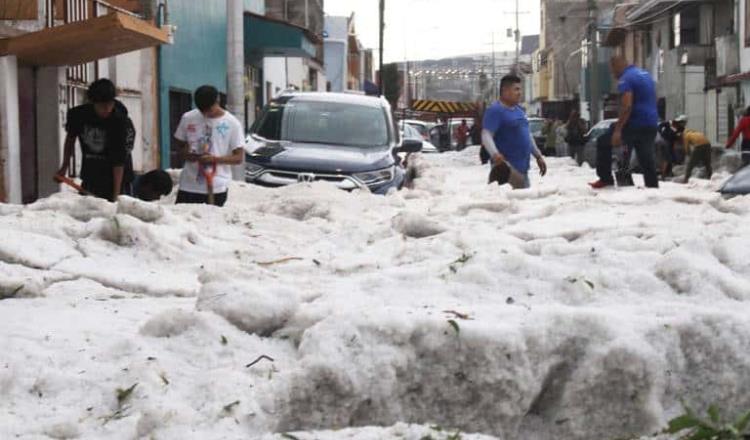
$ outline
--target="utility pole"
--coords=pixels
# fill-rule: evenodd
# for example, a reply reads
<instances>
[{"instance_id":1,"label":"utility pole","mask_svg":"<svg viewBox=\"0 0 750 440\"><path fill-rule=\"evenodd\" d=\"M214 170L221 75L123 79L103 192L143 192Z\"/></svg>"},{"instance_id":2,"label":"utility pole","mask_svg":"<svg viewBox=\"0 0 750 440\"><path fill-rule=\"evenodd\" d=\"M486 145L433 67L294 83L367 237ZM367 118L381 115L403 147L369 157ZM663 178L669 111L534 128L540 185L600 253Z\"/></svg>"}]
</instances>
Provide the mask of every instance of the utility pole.
<instances>
[{"instance_id":1,"label":"utility pole","mask_svg":"<svg viewBox=\"0 0 750 440\"><path fill-rule=\"evenodd\" d=\"M244 0L226 0L227 24L227 101L228 110L238 118L244 131L246 127L245 112L244 63ZM244 165L233 166L233 179L244 180Z\"/></svg>"},{"instance_id":2,"label":"utility pole","mask_svg":"<svg viewBox=\"0 0 750 440\"><path fill-rule=\"evenodd\" d=\"M385 6L385 0L380 0L379 3L379 71L378 84L380 91L381 95L384 95L383 80L383 64L384 42L384 34L385 24L384 20Z\"/></svg>"},{"instance_id":3,"label":"utility pole","mask_svg":"<svg viewBox=\"0 0 750 440\"><path fill-rule=\"evenodd\" d=\"M505 14L511 14L515 15L515 28L512 34L514 38L515 42L515 65L517 69L520 61L521 30L520 32L520 15L525 14L529 14L529 11L519 11L519 0L515 0L515 10L512 12L505 12Z\"/></svg>"},{"instance_id":4,"label":"utility pole","mask_svg":"<svg viewBox=\"0 0 750 440\"><path fill-rule=\"evenodd\" d=\"M520 56L520 41L521 41L520 37L519 16L519 0L516 0L515 5L515 15L516 25L514 34L515 36L516 49L515 56L515 62L516 68L518 68Z\"/></svg>"},{"instance_id":5,"label":"utility pole","mask_svg":"<svg viewBox=\"0 0 750 440\"><path fill-rule=\"evenodd\" d=\"M496 93L496 85L497 81L496 72L495 44L495 35L493 31L492 38L492 81L491 94L492 92L491 100L496 99L499 95L499 93Z\"/></svg>"},{"instance_id":6,"label":"utility pole","mask_svg":"<svg viewBox=\"0 0 750 440\"><path fill-rule=\"evenodd\" d=\"M592 124L596 124L599 120L600 110L599 71L598 50L599 50L598 43L597 13L598 9L595 0L588 0L589 26L588 33L590 53L588 58L590 61L590 78L589 82L590 104L590 120Z\"/></svg>"}]
</instances>

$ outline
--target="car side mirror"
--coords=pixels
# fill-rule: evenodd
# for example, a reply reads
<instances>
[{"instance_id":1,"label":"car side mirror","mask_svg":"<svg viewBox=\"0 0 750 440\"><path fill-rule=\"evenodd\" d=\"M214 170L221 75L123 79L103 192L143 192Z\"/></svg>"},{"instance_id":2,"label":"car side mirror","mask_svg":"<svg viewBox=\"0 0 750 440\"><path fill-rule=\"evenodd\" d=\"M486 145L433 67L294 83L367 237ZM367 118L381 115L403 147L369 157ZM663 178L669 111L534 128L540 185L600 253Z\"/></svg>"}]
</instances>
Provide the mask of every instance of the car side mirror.
<instances>
[{"instance_id":1,"label":"car side mirror","mask_svg":"<svg viewBox=\"0 0 750 440\"><path fill-rule=\"evenodd\" d=\"M422 141L414 139L405 139L402 144L397 150L398 152L409 153L417 153L422 151L423 144Z\"/></svg>"}]
</instances>

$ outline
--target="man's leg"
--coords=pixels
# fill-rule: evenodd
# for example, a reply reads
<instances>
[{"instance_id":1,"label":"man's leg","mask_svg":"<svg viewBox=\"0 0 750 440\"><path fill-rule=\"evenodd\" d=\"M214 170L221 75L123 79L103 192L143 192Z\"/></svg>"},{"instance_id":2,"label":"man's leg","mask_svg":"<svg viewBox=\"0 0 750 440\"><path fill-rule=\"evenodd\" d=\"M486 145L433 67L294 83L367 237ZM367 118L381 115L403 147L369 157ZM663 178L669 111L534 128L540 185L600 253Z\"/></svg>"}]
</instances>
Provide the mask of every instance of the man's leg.
<instances>
[{"instance_id":1,"label":"man's leg","mask_svg":"<svg viewBox=\"0 0 750 440\"><path fill-rule=\"evenodd\" d=\"M610 185L614 185L614 180L612 172L612 150L611 137L610 133L606 133L601 136L607 136L608 139L597 142L596 163L596 170L599 180Z\"/></svg>"},{"instance_id":2,"label":"man's leg","mask_svg":"<svg viewBox=\"0 0 750 440\"><path fill-rule=\"evenodd\" d=\"M702 148L702 153L701 153L704 166L706 170L707 179L711 179L713 173L712 166L712 156L711 145L707 145Z\"/></svg>"},{"instance_id":3,"label":"man's leg","mask_svg":"<svg viewBox=\"0 0 750 440\"><path fill-rule=\"evenodd\" d=\"M177 195L176 204L205 204L208 202L207 195L203 194L188 192L180 190Z\"/></svg>"},{"instance_id":4,"label":"man's leg","mask_svg":"<svg viewBox=\"0 0 750 440\"><path fill-rule=\"evenodd\" d=\"M655 158L654 145L656 134L656 128L647 128L645 129L637 129L632 136L632 146L636 153L637 158L642 170L646 187L653 188L659 188L658 176L656 170L656 162Z\"/></svg>"},{"instance_id":5,"label":"man's leg","mask_svg":"<svg viewBox=\"0 0 750 440\"><path fill-rule=\"evenodd\" d=\"M228 191L219 194L215 194L214 197L215 206L222 207L224 206L227 200L228 196Z\"/></svg>"},{"instance_id":6,"label":"man's leg","mask_svg":"<svg viewBox=\"0 0 750 440\"><path fill-rule=\"evenodd\" d=\"M684 183L688 183L689 180L692 175L693 170L697 164L699 160L699 153L697 148L694 148L689 157L687 166L685 174Z\"/></svg>"},{"instance_id":7,"label":"man's leg","mask_svg":"<svg viewBox=\"0 0 750 440\"><path fill-rule=\"evenodd\" d=\"M107 182L101 182L86 180L82 180L81 187L87 191L95 197L104 199L109 200L112 196L113 188L111 183Z\"/></svg>"}]
</instances>

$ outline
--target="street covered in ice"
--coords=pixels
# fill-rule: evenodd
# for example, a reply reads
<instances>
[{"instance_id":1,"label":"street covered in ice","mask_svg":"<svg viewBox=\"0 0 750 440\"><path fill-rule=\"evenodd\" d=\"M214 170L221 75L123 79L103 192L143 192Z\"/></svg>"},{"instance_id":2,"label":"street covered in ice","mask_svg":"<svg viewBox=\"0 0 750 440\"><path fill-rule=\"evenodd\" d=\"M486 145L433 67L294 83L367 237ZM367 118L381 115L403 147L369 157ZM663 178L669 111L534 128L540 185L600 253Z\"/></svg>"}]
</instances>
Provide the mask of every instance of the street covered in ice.
<instances>
[{"instance_id":1,"label":"street covered in ice","mask_svg":"<svg viewBox=\"0 0 750 440\"><path fill-rule=\"evenodd\" d=\"M750 198L724 199L715 191L728 174L718 172L711 181L693 179L689 185L666 183L658 190L627 188L595 192L586 186L595 173L567 159L551 159L548 177L533 176L530 191L486 185L487 169L478 165L475 146L463 152L420 157L415 187L385 196L340 191L323 182L271 190L238 183L231 188L227 208L149 203L123 198L116 204L66 193L24 207L0 204L0 438L222 439L226 438L377 439L464 439L625 439L656 433L683 410L683 403L702 412L713 403L731 416L750 407Z\"/></svg>"}]
</instances>

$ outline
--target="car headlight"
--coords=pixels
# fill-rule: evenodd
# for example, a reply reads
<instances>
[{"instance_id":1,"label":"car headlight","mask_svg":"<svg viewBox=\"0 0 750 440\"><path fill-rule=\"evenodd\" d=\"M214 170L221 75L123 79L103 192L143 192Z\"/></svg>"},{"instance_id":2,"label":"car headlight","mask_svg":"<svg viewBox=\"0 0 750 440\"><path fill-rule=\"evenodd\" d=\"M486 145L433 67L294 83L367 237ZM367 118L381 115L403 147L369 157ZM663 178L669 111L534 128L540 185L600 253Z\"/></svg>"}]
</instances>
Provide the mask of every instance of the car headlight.
<instances>
[{"instance_id":1,"label":"car headlight","mask_svg":"<svg viewBox=\"0 0 750 440\"><path fill-rule=\"evenodd\" d=\"M390 182L394 178L395 174L395 166L391 166L391 167L379 170L361 173L354 174L354 177L363 183L368 186L372 186L384 183Z\"/></svg>"},{"instance_id":2,"label":"car headlight","mask_svg":"<svg viewBox=\"0 0 750 440\"><path fill-rule=\"evenodd\" d=\"M249 161L248 160L245 164L245 169L247 174L254 175L256 175L264 171L265 169L263 166Z\"/></svg>"}]
</instances>

